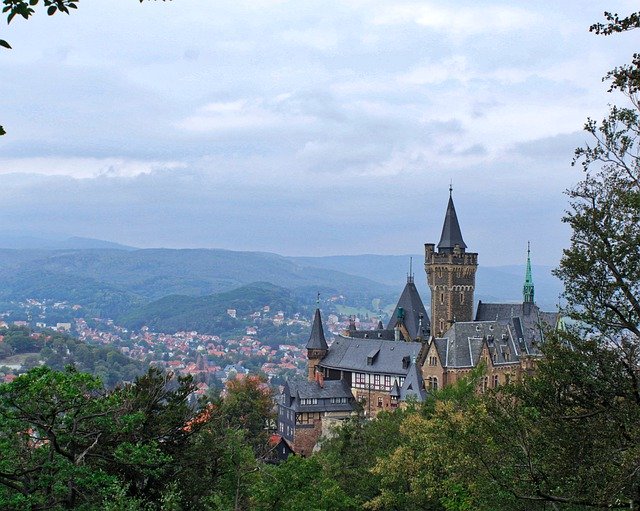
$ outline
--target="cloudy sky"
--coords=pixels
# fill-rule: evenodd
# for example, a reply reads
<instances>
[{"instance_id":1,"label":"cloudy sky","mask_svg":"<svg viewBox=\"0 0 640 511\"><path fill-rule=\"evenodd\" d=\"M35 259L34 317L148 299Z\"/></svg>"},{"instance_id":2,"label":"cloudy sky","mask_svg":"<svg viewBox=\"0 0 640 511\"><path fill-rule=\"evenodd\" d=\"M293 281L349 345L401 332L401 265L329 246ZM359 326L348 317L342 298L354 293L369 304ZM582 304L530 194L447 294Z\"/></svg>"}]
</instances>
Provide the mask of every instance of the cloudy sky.
<instances>
[{"instance_id":1,"label":"cloudy sky","mask_svg":"<svg viewBox=\"0 0 640 511\"><path fill-rule=\"evenodd\" d=\"M485 265L521 263L530 239L536 264L556 264L570 235L560 220L567 205L563 191L582 177L579 169L570 167L574 147L590 140L581 130L586 117L603 118L609 103L622 100L607 93L601 78L612 67L627 62L638 47L638 31L607 38L588 33L588 25L602 19L602 11L633 12L636 2L516 1L263 0L140 2L136 0L82 1L72 16L39 14L27 22L17 19L0 33L15 49L0 52L0 122L9 133L0 139L0 231L29 234L49 233L100 238L143 247L215 247L296 255L420 253L423 243L438 241L451 180L465 241Z\"/></svg>"}]
</instances>

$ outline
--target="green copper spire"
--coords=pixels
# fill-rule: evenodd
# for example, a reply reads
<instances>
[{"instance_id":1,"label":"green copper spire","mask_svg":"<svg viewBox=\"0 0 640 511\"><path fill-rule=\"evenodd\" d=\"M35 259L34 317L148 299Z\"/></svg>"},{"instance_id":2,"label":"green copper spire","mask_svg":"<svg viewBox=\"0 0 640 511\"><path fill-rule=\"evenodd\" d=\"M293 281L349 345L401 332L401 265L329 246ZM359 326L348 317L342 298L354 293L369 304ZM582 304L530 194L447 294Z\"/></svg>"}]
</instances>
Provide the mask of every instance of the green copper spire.
<instances>
[{"instance_id":1,"label":"green copper spire","mask_svg":"<svg viewBox=\"0 0 640 511\"><path fill-rule=\"evenodd\" d=\"M524 303L534 303L534 284L532 278L532 274L530 256L530 244L528 241L527 256L527 262L526 269L525 280L523 288L523 293Z\"/></svg>"}]
</instances>

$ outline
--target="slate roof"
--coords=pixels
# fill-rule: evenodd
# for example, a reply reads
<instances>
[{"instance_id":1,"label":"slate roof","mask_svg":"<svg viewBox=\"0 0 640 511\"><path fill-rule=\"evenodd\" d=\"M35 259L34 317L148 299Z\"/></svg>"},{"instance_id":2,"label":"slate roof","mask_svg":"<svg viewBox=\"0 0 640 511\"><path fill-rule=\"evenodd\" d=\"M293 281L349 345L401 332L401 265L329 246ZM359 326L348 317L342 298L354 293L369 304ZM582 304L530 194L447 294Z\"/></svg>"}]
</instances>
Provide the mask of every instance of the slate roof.
<instances>
[{"instance_id":1,"label":"slate roof","mask_svg":"<svg viewBox=\"0 0 640 511\"><path fill-rule=\"evenodd\" d=\"M395 335L394 330L389 330L382 328L384 329L366 330L349 330L349 337L363 339L375 339L388 340L392 341L395 339Z\"/></svg>"},{"instance_id":2,"label":"slate roof","mask_svg":"<svg viewBox=\"0 0 640 511\"><path fill-rule=\"evenodd\" d=\"M476 321L497 321L501 323L511 324L515 332L517 338L521 338L528 342L539 341L544 341L543 333L544 329L552 329L556 327L558 320L558 313L541 311L537 305L533 303L484 303L480 301L477 308L476 315Z\"/></svg>"},{"instance_id":3,"label":"slate roof","mask_svg":"<svg viewBox=\"0 0 640 511\"><path fill-rule=\"evenodd\" d=\"M517 320L512 322L488 321L460 322L456 323L441 337L433 340L441 362L444 367L453 368L465 368L477 366L485 343L487 346L493 365L510 364L518 363L522 356L540 354L535 339L528 340L518 336Z\"/></svg>"},{"instance_id":4,"label":"slate roof","mask_svg":"<svg viewBox=\"0 0 640 511\"><path fill-rule=\"evenodd\" d=\"M286 407L290 408L297 412L333 412L340 411L349 412L353 410L353 396L346 381L344 380L324 380L322 385L315 381L287 381L284 386L281 404ZM308 404L302 405L300 399L318 399L317 404ZM331 403L331 398L347 398L348 403Z\"/></svg>"},{"instance_id":5,"label":"slate roof","mask_svg":"<svg viewBox=\"0 0 640 511\"><path fill-rule=\"evenodd\" d=\"M403 367L403 358L407 356L409 361L417 359L423 344L416 342L403 342L373 339L363 339L348 337L338 337L333 343L327 354L320 363L320 367L358 372L380 373L389 374L406 375L408 370L406 362Z\"/></svg>"},{"instance_id":6,"label":"slate roof","mask_svg":"<svg viewBox=\"0 0 640 511\"><path fill-rule=\"evenodd\" d=\"M463 252L467 247L463 240L453 201L452 197L450 192L450 195L444 222L441 237L437 247L439 252L451 252L457 243Z\"/></svg>"},{"instance_id":7,"label":"slate roof","mask_svg":"<svg viewBox=\"0 0 640 511\"><path fill-rule=\"evenodd\" d=\"M406 401L410 399L414 399L418 402L423 402L426 397L426 392L424 388L424 384L423 379L418 369L417 364L413 363L409 367L407 375L400 390L400 401Z\"/></svg>"},{"instance_id":8,"label":"slate roof","mask_svg":"<svg viewBox=\"0 0 640 511\"><path fill-rule=\"evenodd\" d=\"M400 396L400 389L398 385L397 380L394 380L394 382L392 388L390 392L390 396L392 397L399 398Z\"/></svg>"},{"instance_id":9,"label":"slate roof","mask_svg":"<svg viewBox=\"0 0 640 511\"><path fill-rule=\"evenodd\" d=\"M327 350L328 346L324 334L320 312L320 310L316 308L312 329L309 340L306 346L307 349Z\"/></svg>"},{"instance_id":10,"label":"slate roof","mask_svg":"<svg viewBox=\"0 0 640 511\"><path fill-rule=\"evenodd\" d=\"M423 303L414 282L413 277L408 277L407 282L395 308L387 326L387 330L393 330L398 320L398 312L401 307L404 312L403 322L411 338L416 339L419 337L423 339L429 339L430 321ZM419 332L420 316L422 314L422 328Z\"/></svg>"}]
</instances>

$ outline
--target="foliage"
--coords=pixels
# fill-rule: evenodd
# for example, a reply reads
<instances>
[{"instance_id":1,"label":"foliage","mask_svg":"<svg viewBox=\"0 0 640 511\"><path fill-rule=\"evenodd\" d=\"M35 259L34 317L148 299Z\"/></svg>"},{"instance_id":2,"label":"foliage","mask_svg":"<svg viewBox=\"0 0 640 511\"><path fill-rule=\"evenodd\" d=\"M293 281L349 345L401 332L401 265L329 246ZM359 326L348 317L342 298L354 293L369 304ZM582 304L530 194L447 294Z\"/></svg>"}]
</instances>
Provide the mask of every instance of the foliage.
<instances>
[{"instance_id":1,"label":"foliage","mask_svg":"<svg viewBox=\"0 0 640 511\"><path fill-rule=\"evenodd\" d=\"M221 405L221 412L227 419L225 427L242 431L245 435L248 444L252 446L256 455L263 456L268 448L268 427L275 417L273 410L274 405L271 390L264 379L256 376L248 376L241 379L227 381L226 394Z\"/></svg>"},{"instance_id":2,"label":"foliage","mask_svg":"<svg viewBox=\"0 0 640 511\"><path fill-rule=\"evenodd\" d=\"M288 460L277 466L262 466L261 476L251 490L251 508L257 511L268 511L276 509L284 511L296 511L300 510L317 511L332 511L357 509L355 499L346 491L341 488L335 480L327 476L317 457L305 458L298 456L291 456Z\"/></svg>"},{"instance_id":3,"label":"foliage","mask_svg":"<svg viewBox=\"0 0 640 511\"><path fill-rule=\"evenodd\" d=\"M81 371L87 372L99 377L110 388L123 381L131 381L144 372L144 364L125 356L112 346L93 346L65 334L48 330L41 332L36 332L26 328L13 326L1 331L4 339L0 346L0 352L3 357L17 354L34 353L33 357L40 360L53 369L62 370L69 364Z\"/></svg>"},{"instance_id":4,"label":"foliage","mask_svg":"<svg viewBox=\"0 0 640 511\"><path fill-rule=\"evenodd\" d=\"M342 490L352 497L357 504L361 505L365 502L375 497L378 493L382 477L379 473L370 473L378 459L388 457L405 439L400 433L401 424L406 416L412 412L398 409L392 412L380 412L374 421L368 421L360 417L355 417L344 422L340 427L336 429L334 437L324 441L321 451L318 455L324 467L326 476L336 481Z\"/></svg>"}]
</instances>

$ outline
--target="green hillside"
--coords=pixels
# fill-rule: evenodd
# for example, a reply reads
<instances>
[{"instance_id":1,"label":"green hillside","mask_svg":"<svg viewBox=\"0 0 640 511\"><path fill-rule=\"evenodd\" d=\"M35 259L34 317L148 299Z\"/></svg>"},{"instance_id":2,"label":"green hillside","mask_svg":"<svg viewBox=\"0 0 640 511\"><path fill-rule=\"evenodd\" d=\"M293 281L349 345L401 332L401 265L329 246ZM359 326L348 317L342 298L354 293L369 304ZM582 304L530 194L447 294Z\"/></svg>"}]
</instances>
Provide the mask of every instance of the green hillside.
<instances>
[{"instance_id":1,"label":"green hillside","mask_svg":"<svg viewBox=\"0 0 640 511\"><path fill-rule=\"evenodd\" d=\"M29 298L50 299L81 304L92 313L105 317L118 317L144 304L172 295L205 296L228 291L257 281L266 282L295 291L297 298L308 292L313 298L319 289L324 294L341 294L356 304L370 302L373 298L394 299L398 291L393 287L365 278L330 269L319 268L297 263L276 254L203 249L193 250L151 249L129 251L108 249L66 250L24 250L0 249L0 301L23 300Z\"/></svg>"},{"instance_id":2,"label":"green hillside","mask_svg":"<svg viewBox=\"0 0 640 511\"><path fill-rule=\"evenodd\" d=\"M301 310L299 302L290 290L264 282L258 282L226 292L203 297L172 295L139 307L133 310L128 314L119 318L119 322L128 328L137 329L147 325L152 331L171 332L186 330L195 330L201 333L222 334L229 333L243 329L246 323L240 319L255 311L261 310L263 306L270 305L272 311L283 311L288 316ZM237 309L237 319L227 314L227 309Z\"/></svg>"}]
</instances>

